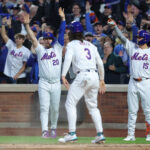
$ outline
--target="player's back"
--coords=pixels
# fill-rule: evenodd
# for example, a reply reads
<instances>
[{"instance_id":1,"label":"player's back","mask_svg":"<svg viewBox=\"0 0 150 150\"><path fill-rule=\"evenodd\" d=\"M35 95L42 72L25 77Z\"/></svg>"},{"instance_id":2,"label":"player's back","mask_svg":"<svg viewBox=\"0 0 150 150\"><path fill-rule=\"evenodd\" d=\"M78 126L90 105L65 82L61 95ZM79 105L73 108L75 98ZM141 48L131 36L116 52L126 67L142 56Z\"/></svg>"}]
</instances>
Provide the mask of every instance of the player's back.
<instances>
[{"instance_id":1,"label":"player's back","mask_svg":"<svg viewBox=\"0 0 150 150\"><path fill-rule=\"evenodd\" d=\"M76 73L77 69L78 71L88 69L96 69L96 58L95 54L96 55L95 51L97 51L97 49L93 44L89 42L84 40L83 42L82 42L78 40L75 40L71 42L68 45L68 49L71 49L68 51L72 51L73 55L72 61L73 69Z\"/></svg>"}]
</instances>

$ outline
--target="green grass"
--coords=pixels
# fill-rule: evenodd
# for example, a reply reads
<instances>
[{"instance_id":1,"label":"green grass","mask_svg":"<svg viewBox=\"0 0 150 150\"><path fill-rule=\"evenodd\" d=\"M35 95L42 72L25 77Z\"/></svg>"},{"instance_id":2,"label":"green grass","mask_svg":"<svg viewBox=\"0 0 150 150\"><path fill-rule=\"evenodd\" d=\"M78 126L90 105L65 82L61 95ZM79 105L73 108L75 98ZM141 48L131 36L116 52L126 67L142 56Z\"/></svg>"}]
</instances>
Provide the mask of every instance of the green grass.
<instances>
[{"instance_id":1,"label":"green grass","mask_svg":"<svg viewBox=\"0 0 150 150\"><path fill-rule=\"evenodd\" d=\"M0 136L0 144L56 144L60 143L58 141L59 136L57 139L42 139L41 137L37 136ZM146 142L145 139L146 138L136 138L136 141L131 142L131 141L129 142L123 141L123 138L117 137L107 137L106 140L106 144L150 144L150 142ZM94 139L93 137L78 137L78 141L75 143L80 144L89 144L92 142L90 141Z\"/></svg>"}]
</instances>

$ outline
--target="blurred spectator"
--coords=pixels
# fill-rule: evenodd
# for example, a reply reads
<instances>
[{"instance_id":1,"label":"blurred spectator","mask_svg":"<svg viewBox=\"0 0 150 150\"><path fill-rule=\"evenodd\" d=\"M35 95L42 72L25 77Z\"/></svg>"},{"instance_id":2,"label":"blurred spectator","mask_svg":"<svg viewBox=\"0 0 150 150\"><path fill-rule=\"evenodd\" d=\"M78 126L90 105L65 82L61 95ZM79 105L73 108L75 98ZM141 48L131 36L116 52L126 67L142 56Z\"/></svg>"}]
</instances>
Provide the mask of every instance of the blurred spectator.
<instances>
[{"instance_id":1,"label":"blurred spectator","mask_svg":"<svg viewBox=\"0 0 150 150\"><path fill-rule=\"evenodd\" d=\"M121 73L120 78L120 83L123 84L128 84L129 80L129 57L123 45L124 44L119 44L115 46L114 49L114 54L121 57L123 63L127 70L127 72L123 73Z\"/></svg>"},{"instance_id":2,"label":"blurred spectator","mask_svg":"<svg viewBox=\"0 0 150 150\"><path fill-rule=\"evenodd\" d=\"M112 13L112 6L110 5L105 5L104 10L104 12L103 13L99 12L99 14L97 16L99 20L100 21L101 21L103 26L107 25L107 22L108 18L113 18L115 20L120 20L120 18L116 18L118 17Z\"/></svg>"},{"instance_id":3,"label":"blurred spectator","mask_svg":"<svg viewBox=\"0 0 150 150\"><path fill-rule=\"evenodd\" d=\"M140 28L141 21L142 17L140 7L140 3L135 3L134 0L131 6L131 10L133 11L131 11L133 15L133 17L135 20L137 27Z\"/></svg>"},{"instance_id":4,"label":"blurred spectator","mask_svg":"<svg viewBox=\"0 0 150 150\"><path fill-rule=\"evenodd\" d=\"M1 35L3 39L6 44L6 46L8 49L8 53L5 65L4 72L4 73L7 77L7 82L10 83L26 83L26 72L25 74L26 63L30 55L30 51L26 48L23 45L24 39L25 41L25 36L21 34L16 34L15 37L15 43L10 39L8 37L6 33L5 26L9 21L6 17L2 19L2 26Z\"/></svg>"},{"instance_id":5,"label":"blurred spectator","mask_svg":"<svg viewBox=\"0 0 150 150\"><path fill-rule=\"evenodd\" d=\"M93 33L96 40L99 40L101 38L99 37L107 36L103 33L103 29L102 22L98 21L96 22L92 25L90 17L91 7L90 3L88 2L86 2L86 31L89 32Z\"/></svg>"},{"instance_id":6,"label":"blurred spectator","mask_svg":"<svg viewBox=\"0 0 150 150\"><path fill-rule=\"evenodd\" d=\"M125 30L125 23L123 21L119 20L118 19L117 25L120 30L123 31Z\"/></svg>"},{"instance_id":7,"label":"blurred spectator","mask_svg":"<svg viewBox=\"0 0 150 150\"><path fill-rule=\"evenodd\" d=\"M124 65L120 56L116 56L113 52L113 47L109 42L105 42L107 43L104 43L104 56L103 60L105 71L105 82L108 84L120 84L120 77L121 73L125 73L127 71L125 66Z\"/></svg>"},{"instance_id":8,"label":"blurred spectator","mask_svg":"<svg viewBox=\"0 0 150 150\"><path fill-rule=\"evenodd\" d=\"M40 21L40 23L47 23L49 25L53 26L57 29L59 29L60 22L60 18L58 14L59 0L47 0L43 1L38 1L40 2L37 12L35 16L32 20L31 25L33 21Z\"/></svg>"},{"instance_id":9,"label":"blurred spectator","mask_svg":"<svg viewBox=\"0 0 150 150\"><path fill-rule=\"evenodd\" d=\"M7 47L6 46L2 46L4 47L1 47L0 52L0 83L5 83L6 82L6 78L3 72L4 72L4 69L7 55L8 51Z\"/></svg>"},{"instance_id":10,"label":"blurred spectator","mask_svg":"<svg viewBox=\"0 0 150 150\"><path fill-rule=\"evenodd\" d=\"M31 54L27 62L27 67L31 70L29 70L27 79L28 81L26 82L34 84L38 84L39 79L38 74L39 76L39 69L37 59L37 55L35 54Z\"/></svg>"},{"instance_id":11,"label":"blurred spectator","mask_svg":"<svg viewBox=\"0 0 150 150\"><path fill-rule=\"evenodd\" d=\"M111 5L112 9L112 14L114 17L115 15L117 19L121 19L122 17L122 12L121 14L122 11L120 5L121 7L121 1L124 1L122 0L104 0L105 5Z\"/></svg>"},{"instance_id":12,"label":"blurred spectator","mask_svg":"<svg viewBox=\"0 0 150 150\"><path fill-rule=\"evenodd\" d=\"M65 12L65 14L73 13L72 12L72 5L74 2L74 0L59 0L60 7L64 8Z\"/></svg>"},{"instance_id":13,"label":"blurred spectator","mask_svg":"<svg viewBox=\"0 0 150 150\"><path fill-rule=\"evenodd\" d=\"M97 47L98 51L99 54L102 59L104 55L104 52L101 45L100 46L100 41L96 40L94 40L94 37L92 33L90 32L86 32L84 35L85 40L86 40L92 43Z\"/></svg>"},{"instance_id":14,"label":"blurred spectator","mask_svg":"<svg viewBox=\"0 0 150 150\"><path fill-rule=\"evenodd\" d=\"M99 37L103 37L107 35L103 33L103 27L101 22L96 22L94 25L94 29L95 33L94 37L99 39Z\"/></svg>"},{"instance_id":15,"label":"blurred spectator","mask_svg":"<svg viewBox=\"0 0 150 150\"><path fill-rule=\"evenodd\" d=\"M78 3L80 5L81 11L83 14L85 11L85 1L87 0L74 0L74 3Z\"/></svg>"},{"instance_id":16,"label":"blurred spectator","mask_svg":"<svg viewBox=\"0 0 150 150\"><path fill-rule=\"evenodd\" d=\"M127 20L126 23L126 27L125 28L126 30L129 34L129 40L130 40L136 43L137 41L136 34L137 36L138 29L136 25L137 24L134 24L131 20Z\"/></svg>"},{"instance_id":17,"label":"blurred spectator","mask_svg":"<svg viewBox=\"0 0 150 150\"><path fill-rule=\"evenodd\" d=\"M72 6L72 13L70 14L66 14L66 23L69 24L73 21L80 21L81 15L82 17L81 9L80 5L78 3L74 3Z\"/></svg>"}]
</instances>

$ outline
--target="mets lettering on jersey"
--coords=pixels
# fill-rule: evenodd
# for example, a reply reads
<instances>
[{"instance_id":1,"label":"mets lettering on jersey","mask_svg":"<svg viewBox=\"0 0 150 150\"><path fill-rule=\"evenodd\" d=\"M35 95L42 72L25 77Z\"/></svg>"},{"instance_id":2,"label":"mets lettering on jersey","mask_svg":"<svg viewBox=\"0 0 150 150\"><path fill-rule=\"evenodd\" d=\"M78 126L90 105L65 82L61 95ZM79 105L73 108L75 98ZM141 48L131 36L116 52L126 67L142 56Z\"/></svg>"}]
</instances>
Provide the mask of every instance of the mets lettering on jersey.
<instances>
[{"instance_id":1,"label":"mets lettering on jersey","mask_svg":"<svg viewBox=\"0 0 150 150\"><path fill-rule=\"evenodd\" d=\"M149 67L150 61L150 48L146 49L143 50L138 47L133 43L128 40L127 41L125 46L127 51L128 51L130 58L131 56L130 65L130 74L133 78L137 78L142 77L149 78L150 76L150 71Z\"/></svg>"},{"instance_id":2,"label":"mets lettering on jersey","mask_svg":"<svg viewBox=\"0 0 150 150\"><path fill-rule=\"evenodd\" d=\"M140 55L140 54L136 52L136 54L135 52L131 58L133 60L148 60L148 55L146 54Z\"/></svg>"},{"instance_id":3,"label":"mets lettering on jersey","mask_svg":"<svg viewBox=\"0 0 150 150\"><path fill-rule=\"evenodd\" d=\"M39 43L36 49L37 54L38 58L39 72L39 77L49 81L50 82L54 83L60 81L61 62L62 60L62 49L63 45L62 47L58 42L55 45L54 43L54 47L47 49L46 49L41 45Z\"/></svg>"},{"instance_id":4,"label":"mets lettering on jersey","mask_svg":"<svg viewBox=\"0 0 150 150\"><path fill-rule=\"evenodd\" d=\"M10 55L12 55L16 57L22 57L23 55L23 53L21 52L17 53L17 52L14 51L16 50L12 50L10 53Z\"/></svg>"},{"instance_id":5,"label":"mets lettering on jersey","mask_svg":"<svg viewBox=\"0 0 150 150\"><path fill-rule=\"evenodd\" d=\"M47 53L45 53L41 59L42 60L49 59L49 60L55 57L57 58L55 53L53 52L51 52L50 55ZM53 64L52 62L53 66L58 65L59 65L59 60L58 59L54 59L52 60Z\"/></svg>"}]
</instances>

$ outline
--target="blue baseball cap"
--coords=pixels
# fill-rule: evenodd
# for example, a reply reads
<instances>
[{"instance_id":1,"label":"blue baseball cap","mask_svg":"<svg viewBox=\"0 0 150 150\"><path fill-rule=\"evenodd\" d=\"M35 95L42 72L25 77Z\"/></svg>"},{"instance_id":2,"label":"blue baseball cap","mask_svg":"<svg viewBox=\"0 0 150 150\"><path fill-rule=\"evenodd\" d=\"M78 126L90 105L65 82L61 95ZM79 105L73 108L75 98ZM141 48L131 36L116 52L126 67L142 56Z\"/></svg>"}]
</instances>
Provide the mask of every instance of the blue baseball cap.
<instances>
[{"instance_id":1,"label":"blue baseball cap","mask_svg":"<svg viewBox=\"0 0 150 150\"><path fill-rule=\"evenodd\" d=\"M44 32L43 34L43 38L46 39L54 39L54 35L50 32Z\"/></svg>"},{"instance_id":2,"label":"blue baseball cap","mask_svg":"<svg viewBox=\"0 0 150 150\"><path fill-rule=\"evenodd\" d=\"M35 26L32 26L31 28L33 32L37 32L37 30Z\"/></svg>"}]
</instances>

